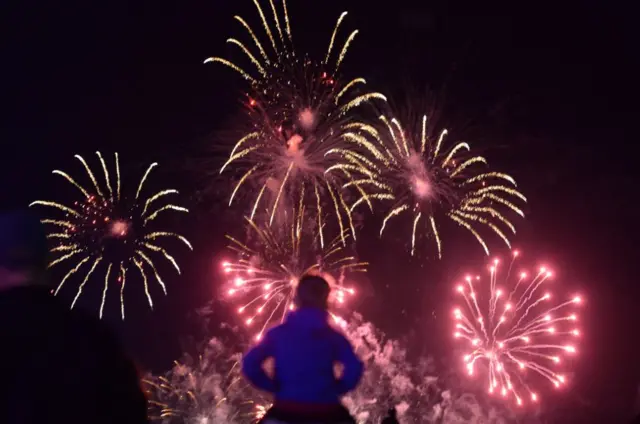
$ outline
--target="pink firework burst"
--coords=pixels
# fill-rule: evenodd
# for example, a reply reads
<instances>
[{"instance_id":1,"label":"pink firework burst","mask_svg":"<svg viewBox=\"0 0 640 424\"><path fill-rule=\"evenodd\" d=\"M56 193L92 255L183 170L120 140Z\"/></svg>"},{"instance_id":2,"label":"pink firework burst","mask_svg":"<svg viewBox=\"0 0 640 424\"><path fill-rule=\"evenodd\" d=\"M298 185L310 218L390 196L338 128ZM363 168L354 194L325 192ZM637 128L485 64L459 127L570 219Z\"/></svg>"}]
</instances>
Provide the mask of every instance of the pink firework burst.
<instances>
[{"instance_id":1,"label":"pink firework burst","mask_svg":"<svg viewBox=\"0 0 640 424\"><path fill-rule=\"evenodd\" d=\"M315 274L322 275L332 287L330 298L331 314L336 324L344 326L344 320L333 312L347 302L348 298L355 294L355 290L344 284L348 274L365 271L369 263L359 261L342 243L342 239L349 239L349 234L340 235L322 247L319 242L319 236L304 225L302 214L296 214L291 224L283 229L257 224L247 218L248 228L251 238L246 242L242 242L230 236L226 236L230 242L229 249L235 252L238 256L236 260L222 262L222 270L229 277L226 292L230 300L240 303L237 312L244 317L244 322L248 327L257 328L255 337L258 341L266 329L284 319L287 312L295 307L295 292L299 279L306 274Z\"/></svg>"},{"instance_id":2,"label":"pink firework burst","mask_svg":"<svg viewBox=\"0 0 640 424\"><path fill-rule=\"evenodd\" d=\"M456 284L456 290L464 300L466 307L456 307L453 312L455 327L454 336L469 342L469 350L463 357L469 375L473 375L479 366L486 371L488 390L490 394L497 393L506 398L512 398L519 407L528 399L533 402L539 401L539 396L534 387L536 379L546 381L556 388L561 388L568 380L559 368L564 355L575 355L577 340L581 333L577 326L578 315L572 310L583 301L579 295L568 300L557 302L551 292L546 289L553 276L553 272L542 265L533 274L523 270L515 271L515 263L519 255L519 251L512 251L512 257L508 266L503 269L499 259L492 260L487 267L488 279L478 276L465 275L463 283Z\"/></svg>"}]
</instances>

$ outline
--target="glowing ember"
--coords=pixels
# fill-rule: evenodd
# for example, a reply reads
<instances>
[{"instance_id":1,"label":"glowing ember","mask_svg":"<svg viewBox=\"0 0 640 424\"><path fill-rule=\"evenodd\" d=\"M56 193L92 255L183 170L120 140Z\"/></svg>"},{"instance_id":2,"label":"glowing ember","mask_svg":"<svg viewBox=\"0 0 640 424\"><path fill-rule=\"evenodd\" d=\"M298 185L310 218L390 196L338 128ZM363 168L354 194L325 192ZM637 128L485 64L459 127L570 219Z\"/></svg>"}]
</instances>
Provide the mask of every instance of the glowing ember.
<instances>
[{"instance_id":1,"label":"glowing ember","mask_svg":"<svg viewBox=\"0 0 640 424\"><path fill-rule=\"evenodd\" d=\"M315 116L313 112L310 108L306 108L300 112L299 117L299 121L301 126L306 130L310 130L314 127L315 123Z\"/></svg>"},{"instance_id":2,"label":"glowing ember","mask_svg":"<svg viewBox=\"0 0 640 424\"><path fill-rule=\"evenodd\" d=\"M127 235L129 227L129 223L125 221L121 220L117 220L117 221L112 222L110 226L110 234L114 237L123 237Z\"/></svg>"},{"instance_id":3,"label":"glowing ember","mask_svg":"<svg viewBox=\"0 0 640 424\"><path fill-rule=\"evenodd\" d=\"M417 197L421 199L425 199L430 193L430 186L428 182L424 179L418 177L414 177L412 183L413 191Z\"/></svg>"}]
</instances>

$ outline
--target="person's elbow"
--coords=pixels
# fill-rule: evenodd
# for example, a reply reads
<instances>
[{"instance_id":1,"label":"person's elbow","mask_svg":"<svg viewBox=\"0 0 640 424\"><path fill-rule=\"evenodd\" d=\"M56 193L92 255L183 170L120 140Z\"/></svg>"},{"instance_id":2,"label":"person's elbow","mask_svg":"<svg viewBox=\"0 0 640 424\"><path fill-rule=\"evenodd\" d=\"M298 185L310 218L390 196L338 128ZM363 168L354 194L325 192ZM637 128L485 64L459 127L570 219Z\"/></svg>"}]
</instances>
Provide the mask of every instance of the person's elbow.
<instances>
[{"instance_id":1,"label":"person's elbow","mask_svg":"<svg viewBox=\"0 0 640 424\"><path fill-rule=\"evenodd\" d=\"M262 366L261 361L258 360L253 353L254 352L250 352L242 358L242 373L246 379L255 384L256 381L259 380L262 371L261 366Z\"/></svg>"},{"instance_id":2,"label":"person's elbow","mask_svg":"<svg viewBox=\"0 0 640 424\"><path fill-rule=\"evenodd\" d=\"M361 360L354 356L354 357L347 365L346 363L342 380L342 388L344 393L351 391L355 389L359 383L362 377L364 370L364 365Z\"/></svg>"}]
</instances>

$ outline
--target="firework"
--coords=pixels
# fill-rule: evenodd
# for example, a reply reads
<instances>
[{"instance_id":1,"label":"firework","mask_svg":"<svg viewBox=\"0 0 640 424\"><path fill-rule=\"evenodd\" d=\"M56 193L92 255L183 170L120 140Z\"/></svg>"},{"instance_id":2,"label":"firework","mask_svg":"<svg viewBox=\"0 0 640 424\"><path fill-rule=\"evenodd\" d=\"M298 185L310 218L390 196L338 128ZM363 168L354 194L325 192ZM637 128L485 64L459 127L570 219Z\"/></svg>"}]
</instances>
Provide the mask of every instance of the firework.
<instances>
[{"instance_id":1,"label":"firework","mask_svg":"<svg viewBox=\"0 0 640 424\"><path fill-rule=\"evenodd\" d=\"M351 43L358 32L353 30L340 49L334 47L341 24L347 13L341 15L334 28L324 60L316 61L300 55L294 49L286 3L282 1L282 13L278 11L271 0L272 22L268 20L258 0L254 0L263 27L269 39L265 47L248 23L238 15L234 17L246 30L252 41L254 53L242 42L232 38L227 41L241 49L255 70L252 74L231 61L215 56L204 61L221 63L237 71L250 83L247 106L252 128L235 145L220 172L232 167L239 176L229 200L230 205L243 185L253 185L257 194L251 201L251 220L258 211L267 213L270 226L280 209L287 209L302 199L315 213L314 220L321 235L319 243L324 244L323 232L325 225L321 217L331 215L344 235L347 228L355 238L354 227L348 200L344 195L344 187L347 182L371 175L372 162L368 157L375 148L359 134L364 125L353 116L352 109L373 99L387 100L382 94L370 92L361 93L357 90L366 83L364 79L356 78L347 82L340 79L338 71ZM366 187L354 182L352 187L364 196Z\"/></svg>"},{"instance_id":2,"label":"firework","mask_svg":"<svg viewBox=\"0 0 640 424\"><path fill-rule=\"evenodd\" d=\"M102 317L109 287L114 281L119 284L121 315L124 320L124 296L125 284L132 271L140 274L149 306L154 307L148 284L153 275L166 295L166 287L155 265L155 257L162 257L181 273L176 259L165 249L163 240L175 238L192 250L191 244L182 235L157 229L158 217L170 211L189 212L184 208L171 203L166 200L179 192L175 190L163 190L147 197L143 195L145 182L156 163L150 164L139 183L134 197L122 196L118 153L115 154L115 178L110 174L103 156L97 151L104 177L104 185L100 183L86 161L79 155L75 156L82 164L91 182L91 187L84 186L64 171L54 170L53 174L61 176L81 192L82 198L69 206L51 201L36 201L31 204L51 208L57 215L41 221L50 227L48 238L56 243L51 251L56 256L48 266L68 265L70 269L65 274L55 291L56 296L66 283L77 273L84 276L71 305L72 309L92 275L102 274L104 283L99 313Z\"/></svg>"},{"instance_id":3,"label":"firework","mask_svg":"<svg viewBox=\"0 0 640 424\"><path fill-rule=\"evenodd\" d=\"M272 406L271 402L266 404L256 404L255 406L255 410L253 414L253 416L254 422L258 422L263 419L266 414L271 407Z\"/></svg>"},{"instance_id":4,"label":"firework","mask_svg":"<svg viewBox=\"0 0 640 424\"><path fill-rule=\"evenodd\" d=\"M562 362L562 355L576 353L575 342L581 331L576 327L577 315L571 309L581 303L579 295L565 302L555 302L551 292L542 289L553 276L552 271L544 267L531 274L523 270L515 271L515 262L519 254L515 250L507 269L502 272L499 259L493 260L488 267L489 281L484 285L480 276L466 276L462 284L457 285L456 289L465 300L467 308L456 308L453 313L455 320L455 337L467 340L470 344L470 352L463 357L469 374L473 375L477 363L487 363L488 393L500 392L503 397L512 397L519 406L526 400L539 401L539 396L532 386L532 381L540 377L560 389L566 382L566 376L552 367Z\"/></svg>"},{"instance_id":5,"label":"firework","mask_svg":"<svg viewBox=\"0 0 640 424\"><path fill-rule=\"evenodd\" d=\"M206 370L202 373L176 361L174 368L167 376L152 377L142 380L148 399L148 414L151 421L169 424L178 423L209 424L221 422L231 423L259 422L272 405L268 401L263 404L255 402L251 398L262 398L258 393L250 393L249 387L238 375L240 366L233 368L228 375L224 376L213 370ZM183 369L184 375L175 375Z\"/></svg>"},{"instance_id":6,"label":"firework","mask_svg":"<svg viewBox=\"0 0 640 424\"><path fill-rule=\"evenodd\" d=\"M225 404L228 400L222 393L218 393L219 387L201 387L202 381L193 372L189 372L177 381L163 376L143 380L147 395L150 399L148 403L149 409L149 416L151 420L169 423L178 422L208 423L209 418L220 418L216 415L221 415L226 418L236 418L235 414L229 417L228 408ZM188 369L183 363L175 362L175 369ZM209 384L214 383L206 380L204 383ZM223 396L218 398L219 394Z\"/></svg>"},{"instance_id":7,"label":"firework","mask_svg":"<svg viewBox=\"0 0 640 424\"><path fill-rule=\"evenodd\" d=\"M510 219L505 213L514 213L523 217L523 212L515 203L526 202L526 198L516 189L516 183L512 177L504 173L487 171L483 165L488 164L485 158L470 154L470 146L464 142L457 143L450 148L445 148L446 129L441 131L437 137L430 138L425 114L415 131L407 131L396 118L380 117L380 128L366 127L368 137L376 140L377 149L375 156L379 164L373 177L349 182L345 186L358 184L363 187L373 187L377 193L364 195L352 205L353 210L361 203L376 199L384 201L391 205L384 218L380 231L381 237L390 220L401 215L411 214L411 255L415 253L417 241L421 237L433 239L440 259L442 254L441 238L438 230L442 217L447 217L473 234L488 255L489 250L479 228L484 226L494 232L510 247L508 233L515 234L515 228Z\"/></svg>"},{"instance_id":8,"label":"firework","mask_svg":"<svg viewBox=\"0 0 640 424\"><path fill-rule=\"evenodd\" d=\"M248 243L243 243L228 235L230 243L229 248L238 254L239 258L233 262L223 262L222 267L224 272L229 275L228 296L242 304L237 312L246 316L245 320L246 326L261 325L255 339L260 338L268 326L279 320L283 320L287 311L294 308L294 293L300 277L309 273L322 275L332 287L330 302L335 306L342 304L355 292L353 288L345 287L343 283L347 272L364 272L368 264L357 260L355 256L349 255L341 242L342 237L338 236L324 248L320 247L318 237L304 227L303 214L296 214L290 226L276 231L266 226L259 226L249 219L246 220L253 239ZM336 315L332 315L337 324L343 324L343 320Z\"/></svg>"},{"instance_id":9,"label":"firework","mask_svg":"<svg viewBox=\"0 0 640 424\"><path fill-rule=\"evenodd\" d=\"M240 362L241 354L232 350L226 342L215 338L210 340L200 355L193 357L186 354L182 362L175 361L172 369L163 376L149 376L142 381L149 400L148 404L150 420L169 424L176 423L210 424L217 423L245 423L253 420L268 408L262 396L243 380L240 371Z\"/></svg>"}]
</instances>

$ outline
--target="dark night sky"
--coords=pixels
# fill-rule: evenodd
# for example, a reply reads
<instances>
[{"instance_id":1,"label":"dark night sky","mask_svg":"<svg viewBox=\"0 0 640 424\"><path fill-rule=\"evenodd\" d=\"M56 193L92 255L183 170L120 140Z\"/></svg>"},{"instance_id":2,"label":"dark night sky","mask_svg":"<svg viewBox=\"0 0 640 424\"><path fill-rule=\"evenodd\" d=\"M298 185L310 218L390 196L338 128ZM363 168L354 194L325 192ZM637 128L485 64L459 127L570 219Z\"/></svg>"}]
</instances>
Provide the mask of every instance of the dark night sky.
<instances>
[{"instance_id":1,"label":"dark night sky","mask_svg":"<svg viewBox=\"0 0 640 424\"><path fill-rule=\"evenodd\" d=\"M638 286L633 274L637 263L636 230L636 173L631 164L631 86L634 46L630 11L596 2L521 3L488 7L485 2L399 1L381 3L359 0L314 2L289 0L297 49L323 53L333 23L343 9L351 11L344 27L361 29L342 70L347 74L365 76L370 86L398 98L408 89L417 100L429 89L437 93L445 124L486 153L492 165L515 176L528 199L527 220L521 224L515 244L558 265L562 282L583 291L588 301L584 325L586 335L576 367L576 386L558 407L584 409L595 422L621 422L632 403L640 377L636 345ZM223 67L201 65L204 57L236 53L223 40L243 33L231 17L237 13L255 22L251 1L198 0L187 2L9 2L2 5L2 113L0 207L22 206L35 198L56 195L50 172L53 168L74 169L72 154L118 151L131 171L158 160L163 171L155 182L173 185L186 194L183 199L196 213L183 230L194 242L197 252L182 259L186 276L170 281L170 297L159 300L155 311L133 310L126 325L114 324L141 363L159 370L179 354L178 337L191 327L186 314L215 295L217 278L211 263L220 256L223 231L237 223L214 202L200 204L193 188L198 176L189 162L215 143L217 134L238 112L241 81ZM392 335L418 334L431 351L444 356L450 347L446 315L452 302L447 286L461 265L477 264L482 254L466 234L452 233L449 252L442 262L420 260L396 253L401 240L376 240L377 226L366 226L360 255L373 262L369 286L358 309ZM579 395L590 407L574 402Z\"/></svg>"}]
</instances>

